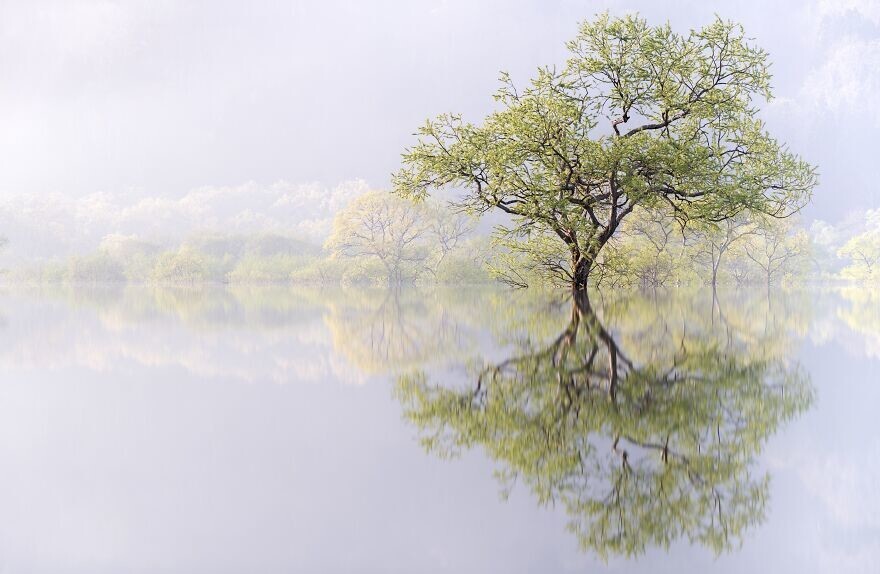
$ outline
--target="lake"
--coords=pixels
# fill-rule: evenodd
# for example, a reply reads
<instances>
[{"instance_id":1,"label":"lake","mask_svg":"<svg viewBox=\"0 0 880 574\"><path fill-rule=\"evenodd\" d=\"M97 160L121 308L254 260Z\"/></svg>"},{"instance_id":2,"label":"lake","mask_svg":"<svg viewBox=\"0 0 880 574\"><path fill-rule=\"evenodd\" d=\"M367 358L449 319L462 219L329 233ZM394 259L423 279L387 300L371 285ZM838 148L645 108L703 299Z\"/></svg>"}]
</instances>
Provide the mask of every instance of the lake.
<instances>
[{"instance_id":1,"label":"lake","mask_svg":"<svg viewBox=\"0 0 880 574\"><path fill-rule=\"evenodd\" d=\"M575 301L563 294L490 288L381 290L356 287L4 287L0 302L0 570L11 572L686 572L865 573L880 565L880 426L880 292L853 288L777 290L754 289L603 293Z\"/></svg>"}]
</instances>

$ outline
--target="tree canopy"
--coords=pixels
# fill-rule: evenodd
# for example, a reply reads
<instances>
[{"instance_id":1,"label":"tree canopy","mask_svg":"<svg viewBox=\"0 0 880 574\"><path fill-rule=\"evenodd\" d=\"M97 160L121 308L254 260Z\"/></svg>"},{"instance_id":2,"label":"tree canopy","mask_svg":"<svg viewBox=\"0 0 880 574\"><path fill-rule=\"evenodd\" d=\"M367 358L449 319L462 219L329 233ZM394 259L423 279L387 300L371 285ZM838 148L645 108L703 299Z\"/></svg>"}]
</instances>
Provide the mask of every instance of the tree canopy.
<instances>
[{"instance_id":1,"label":"tree canopy","mask_svg":"<svg viewBox=\"0 0 880 574\"><path fill-rule=\"evenodd\" d=\"M682 36L668 25L652 26L638 16L613 18L605 14L582 24L576 38L567 44L571 56L563 67L542 67L526 89L518 89L506 73L495 96L499 107L479 124L468 123L459 114L442 114L419 129L418 143L404 152L402 168L394 175L395 190L404 197L423 198L433 189L448 187L464 191L460 206L478 214L497 209L512 215L514 224L501 230L502 240L538 258L559 259L560 252L565 254L563 269L576 290L585 289L592 268L626 216L640 208L664 208L684 224L689 221L720 222L748 210L781 218L807 203L817 178L815 169L771 136L758 116L758 103L771 97L768 55L748 39L740 25L720 20ZM556 238L559 249L554 255L546 251L546 237Z\"/></svg>"},{"instance_id":2,"label":"tree canopy","mask_svg":"<svg viewBox=\"0 0 880 574\"><path fill-rule=\"evenodd\" d=\"M880 229L870 229L849 239L838 251L838 257L850 259L850 264L843 270L842 274L845 278L854 279L875 279L880 276Z\"/></svg>"},{"instance_id":3,"label":"tree canopy","mask_svg":"<svg viewBox=\"0 0 880 574\"><path fill-rule=\"evenodd\" d=\"M388 285L399 284L405 279L414 279L426 270L436 279L443 265L457 249L461 247L472 228L471 219L462 214L452 212L434 204L419 205L387 193L375 191L362 195L338 212L334 220L332 233L325 244L334 256L358 261L362 264L374 264L380 268Z\"/></svg>"}]
</instances>

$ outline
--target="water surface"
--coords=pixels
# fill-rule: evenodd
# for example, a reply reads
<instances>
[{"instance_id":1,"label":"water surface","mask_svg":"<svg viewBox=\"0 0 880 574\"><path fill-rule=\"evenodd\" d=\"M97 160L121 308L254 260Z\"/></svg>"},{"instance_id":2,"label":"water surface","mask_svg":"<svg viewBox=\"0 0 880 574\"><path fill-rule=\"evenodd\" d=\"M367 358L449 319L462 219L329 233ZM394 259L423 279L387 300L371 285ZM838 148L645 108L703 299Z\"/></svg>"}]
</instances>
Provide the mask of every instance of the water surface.
<instances>
[{"instance_id":1,"label":"water surface","mask_svg":"<svg viewBox=\"0 0 880 574\"><path fill-rule=\"evenodd\" d=\"M880 433L876 425L880 355L880 294L856 289L710 293L706 291L596 294L579 303L559 294L493 289L382 290L131 286L127 287L6 288L0 297L0 567L9 572L486 572L869 572L880 563Z\"/></svg>"}]
</instances>

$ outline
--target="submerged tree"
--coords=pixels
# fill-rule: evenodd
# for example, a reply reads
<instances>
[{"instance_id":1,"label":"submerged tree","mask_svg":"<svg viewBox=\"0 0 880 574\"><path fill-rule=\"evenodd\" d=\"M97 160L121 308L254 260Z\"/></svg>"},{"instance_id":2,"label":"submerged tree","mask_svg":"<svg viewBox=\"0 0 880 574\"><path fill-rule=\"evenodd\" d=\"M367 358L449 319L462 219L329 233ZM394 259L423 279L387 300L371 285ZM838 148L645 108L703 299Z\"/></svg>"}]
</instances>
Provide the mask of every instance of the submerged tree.
<instances>
[{"instance_id":1,"label":"submerged tree","mask_svg":"<svg viewBox=\"0 0 880 574\"><path fill-rule=\"evenodd\" d=\"M696 234L696 239L693 249L696 259L707 264L710 268L711 273L710 282L713 289L717 287L719 271L723 260L734 245L744 238L754 233L757 225L752 219L742 216L737 216L718 223L711 223L701 226Z\"/></svg>"},{"instance_id":2,"label":"submerged tree","mask_svg":"<svg viewBox=\"0 0 880 574\"><path fill-rule=\"evenodd\" d=\"M462 242L472 228L470 218L463 214L451 212L436 205L417 204L384 192L375 191L363 195L353 201L336 215L331 236L327 239L326 246L334 256L362 264L377 264L382 270L389 285L416 278L426 270L436 276L436 270Z\"/></svg>"},{"instance_id":3,"label":"submerged tree","mask_svg":"<svg viewBox=\"0 0 880 574\"><path fill-rule=\"evenodd\" d=\"M582 546L599 554L637 555L652 545L666 547L681 537L721 552L738 544L748 528L762 521L768 492L768 476L754 470L757 454L779 425L809 406L813 391L804 373L760 344L732 341L726 328L716 338L705 332L681 333L681 340L669 340L670 324L661 329L667 344L658 347L645 340L651 351L623 348L597 317L583 294L575 297L568 325L547 345L524 342L520 352L506 360L474 369L475 385L463 388L431 383L423 372L400 377L397 390L407 418L420 428L425 446L443 455L466 448L479 447L500 463L501 478L524 483L542 503L561 503Z\"/></svg>"},{"instance_id":4,"label":"submerged tree","mask_svg":"<svg viewBox=\"0 0 880 574\"><path fill-rule=\"evenodd\" d=\"M851 238L838 250L838 257L850 259L850 264L840 272L844 278L862 280L870 280L880 278L880 229L870 229Z\"/></svg>"},{"instance_id":5,"label":"submerged tree","mask_svg":"<svg viewBox=\"0 0 880 574\"><path fill-rule=\"evenodd\" d=\"M620 228L618 240L608 247L602 263L603 268L597 286L605 276L618 284L635 283L644 288L654 288L661 287L683 278L687 262L683 261L684 249L682 230L672 217L660 209L642 209L631 216Z\"/></svg>"},{"instance_id":6,"label":"submerged tree","mask_svg":"<svg viewBox=\"0 0 880 574\"><path fill-rule=\"evenodd\" d=\"M746 256L759 269L768 290L773 282L777 282L780 278L797 273L807 261L810 245L809 238L805 231L796 229L788 222L780 222L764 218L757 222L756 227L744 243L744 252Z\"/></svg>"},{"instance_id":7,"label":"submerged tree","mask_svg":"<svg viewBox=\"0 0 880 574\"><path fill-rule=\"evenodd\" d=\"M332 234L326 244L334 255L363 262L377 260L385 270L388 284L399 283L405 275L407 265L412 265L423 259L420 242L430 227L423 214L423 207L380 192L371 192L356 199L336 215Z\"/></svg>"},{"instance_id":8,"label":"submerged tree","mask_svg":"<svg viewBox=\"0 0 880 574\"><path fill-rule=\"evenodd\" d=\"M565 256L565 270L575 290L585 290L591 270L626 216L638 208L665 208L681 220L722 221L747 210L783 217L806 203L816 182L815 169L770 136L757 116L759 98L771 98L768 56L746 38L740 26L719 20L683 36L665 26L652 27L639 17L612 18L604 15L582 25L576 38L567 44L572 56L563 68L541 67L529 87L519 91L505 73L496 98L501 107L478 125L465 122L459 115L446 114L426 123L419 131L419 143L403 153L403 168L394 176L395 190L404 197L423 198L433 189L449 187L467 190L461 204L477 214L497 209L512 215L515 224L504 231L505 239L528 247L538 241L537 257L547 257L543 237L554 237Z\"/></svg>"}]
</instances>

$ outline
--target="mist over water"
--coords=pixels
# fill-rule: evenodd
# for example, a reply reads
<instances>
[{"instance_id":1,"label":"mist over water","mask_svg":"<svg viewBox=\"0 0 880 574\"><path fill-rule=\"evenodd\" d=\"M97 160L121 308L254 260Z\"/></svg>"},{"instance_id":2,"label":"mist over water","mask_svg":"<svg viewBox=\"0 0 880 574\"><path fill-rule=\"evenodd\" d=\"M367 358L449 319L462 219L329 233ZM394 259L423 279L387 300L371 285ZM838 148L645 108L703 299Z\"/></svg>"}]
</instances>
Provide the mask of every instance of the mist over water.
<instances>
[{"instance_id":1,"label":"mist over water","mask_svg":"<svg viewBox=\"0 0 880 574\"><path fill-rule=\"evenodd\" d=\"M594 295L563 360L512 363L554 344L572 326L572 301L561 294L485 288L404 290L266 287L151 287L133 286L5 288L0 296L1 454L10 472L2 473L0 539L5 568L74 572L115 571L291 571L483 571L500 567L512 572L584 570L602 564L632 572L708 568L725 573L766 568L778 572L866 572L879 559L876 483L880 478L880 450L852 439L871 433L880 350L880 298L871 290L722 292L714 302L710 290ZM630 529L606 540L599 530L585 547L581 538L605 511L606 477L620 470L621 450L628 450L629 480L671 480L676 452L693 457L697 443L712 457L689 467L703 477L678 484L683 498L654 496L625 499ZM623 362L616 398L607 395L607 354L602 345L577 415L543 416L539 401L556 399L554 368L587 358L598 325L609 335ZM487 401L437 419L414 418L413 381L475 398L476 373L503 365L500 378L482 380ZM555 442L532 442L527 433L534 423L569 435L597 469L571 475ZM701 506L702 485L710 485L725 498L723 517L748 516L742 524L731 521L720 546L699 536L712 531L713 506ZM723 417L733 424L703 437L682 431L675 405L692 399L691 419ZM448 460L421 446L432 419L447 436L475 439L459 443L459 457ZM700 379L696 388L731 394L723 412L674 382ZM667 463L659 453L628 443L658 432L671 436ZM677 517L661 536L637 516L646 504L655 513ZM518 409L533 421L509 437L502 417ZM641 410L635 427L620 427L610 407ZM523 386L505 387L510 369L536 369ZM756 487L760 497L739 508L735 494ZM721 465L733 451L743 464L730 476ZM569 504L586 496L600 505L587 512ZM672 369L669 391L651 380ZM533 393L527 403L507 393L515 388ZM537 474L517 461L534 454ZM497 414L492 405L504 396L512 400ZM513 473L519 478L511 484L492 475ZM759 398L766 408L751 412L750 400ZM619 536L638 551L629 559Z\"/></svg>"},{"instance_id":2,"label":"mist over water","mask_svg":"<svg viewBox=\"0 0 880 574\"><path fill-rule=\"evenodd\" d=\"M702 573L861 574L880 571L880 445L876 409L880 399L880 165L876 160L880 80L880 0L682 1L463 0L238 2L233 0L0 0L0 529L0 572L119 573L323 572Z\"/></svg>"}]
</instances>

